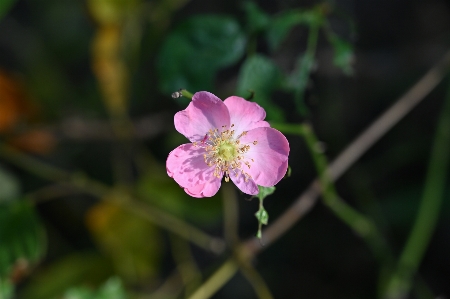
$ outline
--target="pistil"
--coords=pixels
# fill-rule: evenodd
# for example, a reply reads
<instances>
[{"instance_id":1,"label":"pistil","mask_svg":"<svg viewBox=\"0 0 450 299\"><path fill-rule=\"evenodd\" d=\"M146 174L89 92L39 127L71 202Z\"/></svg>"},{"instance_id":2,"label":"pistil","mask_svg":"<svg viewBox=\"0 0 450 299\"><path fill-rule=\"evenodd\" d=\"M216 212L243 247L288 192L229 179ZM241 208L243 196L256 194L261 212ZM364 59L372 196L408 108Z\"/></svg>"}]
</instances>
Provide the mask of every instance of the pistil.
<instances>
[{"instance_id":1,"label":"pistil","mask_svg":"<svg viewBox=\"0 0 450 299\"><path fill-rule=\"evenodd\" d=\"M249 151L251 147L249 144L241 145L239 139L247 134L246 130L234 138L235 130L233 130L234 124L231 124L230 129L226 129L226 126L222 126L222 131L220 131L216 128L210 130L200 142L194 142L194 146L205 148L204 160L207 165L214 168L214 176L218 178L225 177L225 181L228 182L232 173L236 178L240 173L244 176L244 180L247 182L251 177L243 168L244 165L250 169L251 165L250 162L254 162L253 159L245 160L245 154ZM256 145L258 141L254 141L250 144Z\"/></svg>"}]
</instances>

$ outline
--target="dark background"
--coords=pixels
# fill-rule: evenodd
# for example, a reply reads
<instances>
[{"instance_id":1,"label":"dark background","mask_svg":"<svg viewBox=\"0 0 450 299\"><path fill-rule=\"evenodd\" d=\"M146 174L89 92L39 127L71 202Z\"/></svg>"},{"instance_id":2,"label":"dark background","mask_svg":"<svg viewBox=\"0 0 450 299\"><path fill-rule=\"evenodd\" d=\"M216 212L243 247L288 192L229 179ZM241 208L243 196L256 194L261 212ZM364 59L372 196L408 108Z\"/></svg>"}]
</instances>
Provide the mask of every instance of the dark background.
<instances>
[{"instance_id":1,"label":"dark background","mask_svg":"<svg viewBox=\"0 0 450 299\"><path fill-rule=\"evenodd\" d=\"M327 157L331 160L368 125L406 91L429 69L444 56L450 44L450 4L446 1L369 0L365 1L335 1L336 13L329 18L333 31L352 43L354 52L354 74L348 77L332 64L332 48L321 33L317 49L317 65L311 76L305 99L310 112L307 117L295 113L292 96L283 91L276 91L271 98L285 111L289 122L310 121L321 141L325 144ZM0 70L7 72L20 82L34 108L32 124L51 132L53 147L39 155L40 159L69 170L81 170L94 178L112 185L115 180L111 163L116 142L109 140L74 138L60 128L71 118L106 121L108 117L92 68L91 44L97 26L83 0L18 0L0 22ZM336 184L338 192L343 199L360 211L374 218L385 235L395 254L400 253L413 222L422 192L427 165L438 116L447 88L447 78L434 91L364 155ZM286 234L257 257L254 263L276 298L377 298L378 264L363 241L319 202L306 217L299 222ZM197 14L228 14L244 25L245 17L240 1L192 0L162 17L141 18L138 24L142 35L138 53L131 60L130 99L128 105L130 116L133 120L155 114L162 115L156 134L142 139L142 143L163 167L167 155L174 144L183 142L172 126L172 114L184 107L158 88L158 76L155 70L160 49L168 33L184 20ZM99 251L99 238L86 220L86 215L98 203L98 199L80 194L72 194L36 205L48 236L45 258L17 285L22 298L35 298L29 294L38 288L40 276L46 284L52 280L48 270L57 268L65 257ZM418 279L427 286L435 298L450 296L450 217L449 194L448 189L437 228L419 270ZM264 202L272 220L277 218L308 185L316 175L303 139L288 135L291 146L290 164L293 175L279 184L277 192ZM257 38L257 52L268 54L285 72L293 70L297 55L304 51L308 32L305 26L295 26L279 49L270 55L263 38ZM152 290L170 274L174 266L168 234L161 230L160 246L154 258L155 269L149 284L124 276L125 283L132 291ZM232 94L243 59L232 65L220 69L214 80L214 93L223 98ZM253 215L257 208L257 200L247 201L247 196L240 195L240 234L242 238L252 237L256 230L256 221ZM243 276L238 274L213 298L255 298L254 292ZM201 207L203 201L212 206L212 214L198 223L201 228L215 235L221 235L220 199L188 199ZM3 165L20 180L24 195L46 186L48 182L29 174L6 161ZM310 8L316 1L255 1L269 16L295 8ZM218 264L216 257L193 246L193 255L206 278ZM103 273L88 279L87 285L93 286L109 275L124 275L106 262ZM75 277L58 287L71 286L87 282ZM147 13L158 14L150 8L155 1L146 1L151 6ZM68 272L74 265L68 262ZM142 239L137 230L135 238Z\"/></svg>"}]
</instances>

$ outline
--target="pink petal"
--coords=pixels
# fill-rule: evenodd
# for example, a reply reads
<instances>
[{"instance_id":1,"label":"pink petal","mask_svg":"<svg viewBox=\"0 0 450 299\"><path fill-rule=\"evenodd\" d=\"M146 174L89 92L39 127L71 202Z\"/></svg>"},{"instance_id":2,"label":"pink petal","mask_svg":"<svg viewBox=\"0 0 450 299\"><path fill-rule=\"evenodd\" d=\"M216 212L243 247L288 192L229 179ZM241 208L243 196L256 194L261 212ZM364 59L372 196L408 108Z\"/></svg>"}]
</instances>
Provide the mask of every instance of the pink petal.
<instances>
[{"instance_id":1,"label":"pink petal","mask_svg":"<svg viewBox=\"0 0 450 299\"><path fill-rule=\"evenodd\" d=\"M270 127L269 123L265 122L266 113L264 109L256 103L248 101L240 97L232 96L227 98L224 102L227 107L229 111L230 117L230 124L234 124L233 128L237 134L234 136L238 135L244 131L248 131L255 128L262 127Z\"/></svg>"},{"instance_id":2,"label":"pink petal","mask_svg":"<svg viewBox=\"0 0 450 299\"><path fill-rule=\"evenodd\" d=\"M257 185L253 179L248 179L246 183L245 178L243 174L239 174L238 176L232 175L230 173L230 178L241 191L246 194L252 195L256 195L260 192Z\"/></svg>"},{"instance_id":3,"label":"pink petal","mask_svg":"<svg viewBox=\"0 0 450 299\"><path fill-rule=\"evenodd\" d=\"M227 108L221 100L213 94L205 91L194 93L192 100L186 109L175 114L174 122L176 130L188 138L191 142L200 141L203 139L210 129L217 129L221 130L222 126L228 126L230 122L229 112Z\"/></svg>"},{"instance_id":4,"label":"pink petal","mask_svg":"<svg viewBox=\"0 0 450 299\"><path fill-rule=\"evenodd\" d=\"M215 195L219 189L221 185L221 180L216 178L216 179L208 183L204 184L200 184L195 186L191 188L184 188L185 192L190 195L194 197L200 198L203 197L211 197Z\"/></svg>"},{"instance_id":5,"label":"pink petal","mask_svg":"<svg viewBox=\"0 0 450 299\"><path fill-rule=\"evenodd\" d=\"M248 131L248 133L240 138L241 145L247 144L251 146L248 152L244 154L245 158L250 164L250 168L244 165L243 166L244 171L246 171L258 185L268 187L276 185L284 176L287 170L288 164L289 144L285 136L280 132L272 128L268 128L258 128ZM257 141L256 146L251 142Z\"/></svg>"},{"instance_id":6,"label":"pink petal","mask_svg":"<svg viewBox=\"0 0 450 299\"><path fill-rule=\"evenodd\" d=\"M171 152L170 152L166 162L166 167L168 175L173 178L190 195L196 197L208 197L216 194L221 184L221 177L220 179L214 176L214 168L207 165L203 159L204 148L195 147L191 144L182 144Z\"/></svg>"}]
</instances>

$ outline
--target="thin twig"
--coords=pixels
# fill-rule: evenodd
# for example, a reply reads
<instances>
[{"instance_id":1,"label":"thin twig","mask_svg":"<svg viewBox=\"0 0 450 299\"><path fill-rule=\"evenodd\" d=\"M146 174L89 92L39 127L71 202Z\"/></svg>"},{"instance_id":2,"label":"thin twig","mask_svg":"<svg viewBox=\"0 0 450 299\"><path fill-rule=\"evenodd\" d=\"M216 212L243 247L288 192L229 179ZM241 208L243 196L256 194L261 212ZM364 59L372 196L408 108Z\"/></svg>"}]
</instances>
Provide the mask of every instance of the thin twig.
<instances>
[{"instance_id":1,"label":"thin twig","mask_svg":"<svg viewBox=\"0 0 450 299\"><path fill-rule=\"evenodd\" d=\"M39 160L0 143L0 156L9 162L37 176L47 180L74 187L98 198L103 200L107 200L121 205L125 208L165 229L185 238L200 247L218 254L222 252L225 246L224 241L219 238L212 237L193 226L174 216L140 201L135 197L127 193L116 190L102 183L89 178L81 173L72 173L46 163Z\"/></svg>"},{"instance_id":2,"label":"thin twig","mask_svg":"<svg viewBox=\"0 0 450 299\"><path fill-rule=\"evenodd\" d=\"M184 239L180 238L174 234L170 234L171 250L173 258L177 265L177 269L182 279L185 291L185 297L189 296L195 290L201 285L202 281L202 276L200 271L198 267L195 262L194 258L191 251L189 243Z\"/></svg>"},{"instance_id":3,"label":"thin twig","mask_svg":"<svg viewBox=\"0 0 450 299\"><path fill-rule=\"evenodd\" d=\"M431 69L391 107L376 120L364 131L329 165L327 169L330 179L334 182L346 171L375 143L389 130L396 124L433 90L443 78L450 67L450 51L445 54L443 59L441 60ZM248 254L248 259L256 255L262 250L267 248L285 233L308 212L314 206L321 191L319 180L317 177L285 212L268 227L264 231L265 245L263 248L257 238L251 238L243 242L242 250ZM238 269L237 265L230 259L221 266L197 291L190 299L205 299L211 296L225 284L228 280L232 278Z\"/></svg>"},{"instance_id":4,"label":"thin twig","mask_svg":"<svg viewBox=\"0 0 450 299\"><path fill-rule=\"evenodd\" d=\"M239 214L238 203L237 199L236 192L233 185L229 184L223 184L222 187L223 209L224 221L224 237L227 244L231 248L238 244L239 240L238 232L239 220Z\"/></svg>"},{"instance_id":5,"label":"thin twig","mask_svg":"<svg viewBox=\"0 0 450 299\"><path fill-rule=\"evenodd\" d=\"M210 298L214 294L227 282L232 278L238 269L236 262L231 258L230 258L204 283L200 288L196 290L194 294L193 294L187 299L199 299Z\"/></svg>"},{"instance_id":6,"label":"thin twig","mask_svg":"<svg viewBox=\"0 0 450 299\"><path fill-rule=\"evenodd\" d=\"M365 152L406 115L438 85L450 68L450 51L413 86L376 120L339 154L337 158L329 164L327 171L331 180L335 181L343 175ZM315 179L303 194L299 196L293 204L277 219L268 227L264 230L265 242L265 246L262 248L257 238L248 239L244 245L251 251L255 253L266 248L288 230L314 206L320 193L319 179Z\"/></svg>"},{"instance_id":7,"label":"thin twig","mask_svg":"<svg viewBox=\"0 0 450 299\"><path fill-rule=\"evenodd\" d=\"M450 150L450 84L447 95L441 111L436 133L431 152L423 194L415 222L398 262L397 267L389 282L385 297L392 299L399 299L406 298L412 286L412 280L414 275L418 269L435 229L440 213L441 208L443 201L449 164L450 160L449 156Z\"/></svg>"},{"instance_id":8,"label":"thin twig","mask_svg":"<svg viewBox=\"0 0 450 299\"><path fill-rule=\"evenodd\" d=\"M252 286L259 299L272 299L274 298L269 288L260 274L256 270L248 259L239 261L239 268L241 272L248 281Z\"/></svg>"}]
</instances>

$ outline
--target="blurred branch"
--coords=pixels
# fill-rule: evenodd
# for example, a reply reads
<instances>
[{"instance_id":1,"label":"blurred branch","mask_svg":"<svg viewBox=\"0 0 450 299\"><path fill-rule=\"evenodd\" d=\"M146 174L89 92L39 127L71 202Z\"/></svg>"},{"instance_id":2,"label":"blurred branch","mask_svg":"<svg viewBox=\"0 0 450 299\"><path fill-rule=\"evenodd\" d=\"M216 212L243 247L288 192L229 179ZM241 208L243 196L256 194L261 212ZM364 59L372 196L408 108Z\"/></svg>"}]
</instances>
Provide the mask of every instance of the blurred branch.
<instances>
[{"instance_id":1,"label":"blurred branch","mask_svg":"<svg viewBox=\"0 0 450 299\"><path fill-rule=\"evenodd\" d=\"M0 143L0 157L17 166L35 175L44 179L73 187L104 200L108 200L121 205L125 208L165 229L190 241L200 247L218 254L222 252L224 248L224 243L221 239L210 236L193 226L163 211L141 202L129 194L109 187L100 182L91 179L80 173L76 173L72 174L66 171L43 162Z\"/></svg>"},{"instance_id":2,"label":"blurred branch","mask_svg":"<svg viewBox=\"0 0 450 299\"><path fill-rule=\"evenodd\" d=\"M188 299L199 299L210 298L214 294L227 282L233 277L237 270L238 266L234 260L231 258L222 264L222 265L210 278L191 295Z\"/></svg>"},{"instance_id":3,"label":"blurred branch","mask_svg":"<svg viewBox=\"0 0 450 299\"><path fill-rule=\"evenodd\" d=\"M189 245L186 240L182 239L177 236L170 234L171 247L172 255L177 265L177 269L180 275L184 285L185 293L185 297L193 293L194 290L198 288L201 284L202 280L201 273L199 269L196 264L191 252Z\"/></svg>"},{"instance_id":4,"label":"blurred branch","mask_svg":"<svg viewBox=\"0 0 450 299\"><path fill-rule=\"evenodd\" d=\"M272 299L274 298L269 289L267 285L261 276L251 264L250 260L246 259L240 259L238 265L239 263L239 268L241 272L244 276L250 283L255 291L259 299Z\"/></svg>"},{"instance_id":5,"label":"blurred branch","mask_svg":"<svg viewBox=\"0 0 450 299\"><path fill-rule=\"evenodd\" d=\"M306 52L304 54L300 59L298 63L297 75L293 78L294 82L292 83L295 88L294 96L295 102L298 112L302 115L306 115L307 111L304 102L304 94L306 89L308 85L310 74L313 69L315 62L315 58L320 26L317 24L312 24L309 29Z\"/></svg>"},{"instance_id":6,"label":"blurred branch","mask_svg":"<svg viewBox=\"0 0 450 299\"><path fill-rule=\"evenodd\" d=\"M333 211L335 215L339 218L358 234L359 236L363 238L378 260L381 264L390 262L389 259L391 254L386 242L373 221L353 208L341 199L336 192L334 184L331 180L327 171L327 161L325 156L320 148L320 143L309 124L304 124L303 127L302 134L312 155L319 177L323 198L325 205Z\"/></svg>"},{"instance_id":7,"label":"blurred branch","mask_svg":"<svg viewBox=\"0 0 450 299\"><path fill-rule=\"evenodd\" d=\"M92 141L109 141L118 140L110 121L90 119L84 119L80 117L69 117L57 125L40 127L37 129L44 129L57 136L64 139L70 139ZM136 139L149 139L167 131L171 127L168 125L173 123L173 116L163 112L143 117L132 121L132 137Z\"/></svg>"},{"instance_id":8,"label":"blurred branch","mask_svg":"<svg viewBox=\"0 0 450 299\"><path fill-rule=\"evenodd\" d=\"M347 170L375 143L407 114L436 87L446 74L450 66L450 51L414 85L389 108L364 131L331 162L327 168L328 176L333 183ZM268 247L285 233L298 221L314 206L321 191L319 179L317 177L310 185L281 216L265 229L263 233L265 237L265 247L261 246L259 239L253 237L242 243L241 250L247 253L249 259ZM203 299L211 296L224 285L227 281L233 277L239 267L230 258L188 299ZM288 134L300 130L301 125L296 124L292 125L282 124L273 126L281 130L286 129Z\"/></svg>"},{"instance_id":9,"label":"blurred branch","mask_svg":"<svg viewBox=\"0 0 450 299\"><path fill-rule=\"evenodd\" d=\"M31 201L34 205L38 205L43 203L49 201L60 198L74 195L82 193L79 189L69 186L64 186L61 184L57 183L51 185L45 186L35 191L25 194L25 198Z\"/></svg>"},{"instance_id":10,"label":"blurred branch","mask_svg":"<svg viewBox=\"0 0 450 299\"><path fill-rule=\"evenodd\" d=\"M435 229L443 199L449 165L450 141L450 83L447 94L440 116L436 134L432 149L422 198L415 223L398 262L397 268L389 282L386 294L386 298L406 298L411 288L412 279L418 268Z\"/></svg>"},{"instance_id":11,"label":"blurred branch","mask_svg":"<svg viewBox=\"0 0 450 299\"><path fill-rule=\"evenodd\" d=\"M239 241L238 230L239 220L238 213L239 215L238 207L238 203L237 198L234 187L230 184L222 184L222 192L224 216L224 237L227 244L232 249Z\"/></svg>"},{"instance_id":12,"label":"blurred branch","mask_svg":"<svg viewBox=\"0 0 450 299\"><path fill-rule=\"evenodd\" d=\"M343 175L365 152L406 115L435 88L447 73L450 67L450 51L414 85L377 119L352 142L330 163L327 169L328 174L331 181L335 181ZM268 227L264 230L265 242L265 249L288 230L313 207L320 193L320 187L319 180L315 179L311 184L281 216ZM260 245L258 238L253 238L246 241L245 245L251 251L256 253L263 249ZM293 130L300 125L293 125Z\"/></svg>"},{"instance_id":13,"label":"blurred branch","mask_svg":"<svg viewBox=\"0 0 450 299\"><path fill-rule=\"evenodd\" d=\"M249 283L251 284L255 292L260 299L272 299L273 297L269 289L263 279L252 265L246 254L242 254L243 252L238 247L239 239L238 231L239 217L238 202L234 186L227 184L223 184L222 188L224 212L224 236L228 246L234 250L234 257L238 265L240 270Z\"/></svg>"}]
</instances>

